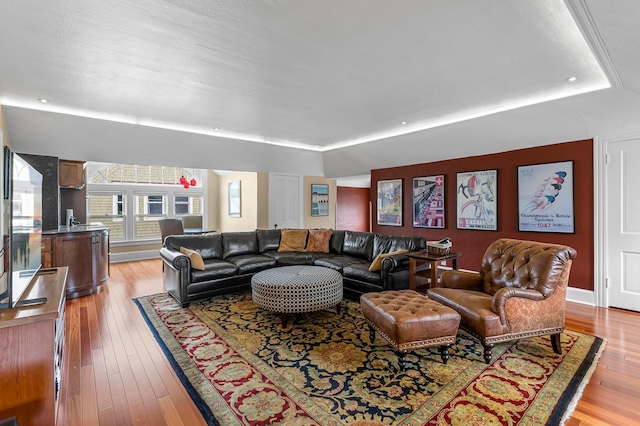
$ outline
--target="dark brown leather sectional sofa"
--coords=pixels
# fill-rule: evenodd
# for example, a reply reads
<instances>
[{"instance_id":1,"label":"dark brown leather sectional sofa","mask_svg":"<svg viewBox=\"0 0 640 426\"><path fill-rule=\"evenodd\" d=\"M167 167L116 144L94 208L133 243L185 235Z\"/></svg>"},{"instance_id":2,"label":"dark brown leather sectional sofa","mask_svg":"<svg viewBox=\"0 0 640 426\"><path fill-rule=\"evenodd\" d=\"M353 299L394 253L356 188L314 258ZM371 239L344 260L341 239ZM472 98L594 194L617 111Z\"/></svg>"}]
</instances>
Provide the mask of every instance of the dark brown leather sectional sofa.
<instances>
[{"instance_id":1,"label":"dark brown leather sectional sofa","mask_svg":"<svg viewBox=\"0 0 640 426\"><path fill-rule=\"evenodd\" d=\"M370 264L380 254L400 250L416 251L426 248L425 238L420 237L398 236L366 232L332 231L328 253L304 252L278 252L282 230L257 230L246 232L233 232L209 235L179 235L167 237L160 251L164 264L164 280L166 289L183 307L194 301L218 295L249 289L252 276L259 271L274 267L301 264L323 266L339 271L343 276L344 296L356 300L362 293L409 288L408 258L406 254L398 254L383 258L381 271L369 271ZM179 251L182 246L198 252L204 261L204 270L193 270L190 259Z\"/></svg>"}]
</instances>

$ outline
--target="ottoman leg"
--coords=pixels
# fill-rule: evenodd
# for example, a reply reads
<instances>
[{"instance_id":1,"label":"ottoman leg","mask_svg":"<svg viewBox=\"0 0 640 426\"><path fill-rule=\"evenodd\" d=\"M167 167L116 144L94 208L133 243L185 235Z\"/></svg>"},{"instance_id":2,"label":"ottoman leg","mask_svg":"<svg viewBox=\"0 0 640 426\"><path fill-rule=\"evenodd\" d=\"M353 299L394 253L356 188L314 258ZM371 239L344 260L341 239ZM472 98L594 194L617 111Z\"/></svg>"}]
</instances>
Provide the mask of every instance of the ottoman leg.
<instances>
[{"instance_id":1,"label":"ottoman leg","mask_svg":"<svg viewBox=\"0 0 640 426\"><path fill-rule=\"evenodd\" d=\"M396 351L397 354L399 358L399 363L402 370L404 370L406 366L406 358L407 352L405 351Z\"/></svg>"},{"instance_id":2,"label":"ottoman leg","mask_svg":"<svg viewBox=\"0 0 640 426\"><path fill-rule=\"evenodd\" d=\"M446 344L441 346L440 345L439 349L442 360L445 365L450 357L448 349L451 347L451 344Z\"/></svg>"}]
</instances>

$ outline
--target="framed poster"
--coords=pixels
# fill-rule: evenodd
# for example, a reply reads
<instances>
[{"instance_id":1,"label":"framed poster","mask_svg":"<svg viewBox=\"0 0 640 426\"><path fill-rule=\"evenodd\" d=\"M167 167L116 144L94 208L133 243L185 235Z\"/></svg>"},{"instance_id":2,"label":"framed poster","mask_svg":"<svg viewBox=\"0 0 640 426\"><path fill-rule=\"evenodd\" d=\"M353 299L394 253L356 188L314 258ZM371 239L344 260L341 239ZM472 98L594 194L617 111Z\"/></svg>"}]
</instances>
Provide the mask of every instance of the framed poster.
<instances>
[{"instance_id":1,"label":"framed poster","mask_svg":"<svg viewBox=\"0 0 640 426\"><path fill-rule=\"evenodd\" d=\"M241 217L241 181L237 180L228 183L228 217Z\"/></svg>"},{"instance_id":2,"label":"framed poster","mask_svg":"<svg viewBox=\"0 0 640 426\"><path fill-rule=\"evenodd\" d=\"M497 230L497 170L487 170L483 171L478 171L457 173L457 228L462 229L485 230Z\"/></svg>"},{"instance_id":3,"label":"framed poster","mask_svg":"<svg viewBox=\"0 0 640 426\"><path fill-rule=\"evenodd\" d=\"M444 175L434 175L436 176L420 177L413 178L413 227L438 228L445 228Z\"/></svg>"},{"instance_id":4,"label":"framed poster","mask_svg":"<svg viewBox=\"0 0 640 426\"><path fill-rule=\"evenodd\" d=\"M328 216L329 214L328 199L329 201L329 186L325 184L311 184L311 216Z\"/></svg>"},{"instance_id":5,"label":"framed poster","mask_svg":"<svg viewBox=\"0 0 640 426\"><path fill-rule=\"evenodd\" d=\"M388 180L378 181L377 186L377 223L381 225L402 226L402 179L396 179L392 180Z\"/></svg>"},{"instance_id":6,"label":"framed poster","mask_svg":"<svg viewBox=\"0 0 640 426\"><path fill-rule=\"evenodd\" d=\"M575 233L574 202L574 184L573 161L522 166L518 166L518 199L519 231Z\"/></svg>"}]
</instances>

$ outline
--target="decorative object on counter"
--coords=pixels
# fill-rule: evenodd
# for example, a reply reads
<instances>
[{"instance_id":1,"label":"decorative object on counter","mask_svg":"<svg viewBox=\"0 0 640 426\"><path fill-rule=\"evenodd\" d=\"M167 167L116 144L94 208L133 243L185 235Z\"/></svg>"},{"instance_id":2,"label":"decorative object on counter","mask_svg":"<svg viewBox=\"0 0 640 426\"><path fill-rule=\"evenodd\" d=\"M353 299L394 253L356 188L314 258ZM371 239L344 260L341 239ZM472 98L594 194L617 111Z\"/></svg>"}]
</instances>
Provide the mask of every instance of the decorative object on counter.
<instances>
[{"instance_id":1,"label":"decorative object on counter","mask_svg":"<svg viewBox=\"0 0 640 426\"><path fill-rule=\"evenodd\" d=\"M574 200L574 184L573 161L522 166L518 166L518 205L519 231L575 233Z\"/></svg>"},{"instance_id":2,"label":"decorative object on counter","mask_svg":"<svg viewBox=\"0 0 640 426\"><path fill-rule=\"evenodd\" d=\"M436 176L421 177L413 178L413 227L436 228L445 228L445 204L444 175L434 175Z\"/></svg>"},{"instance_id":3,"label":"decorative object on counter","mask_svg":"<svg viewBox=\"0 0 640 426\"><path fill-rule=\"evenodd\" d=\"M497 170L479 171L457 173L457 229L484 230L497 230Z\"/></svg>"},{"instance_id":4,"label":"decorative object on counter","mask_svg":"<svg viewBox=\"0 0 640 426\"><path fill-rule=\"evenodd\" d=\"M402 201L403 197L402 190L403 179L396 179L392 180L382 180L377 182L377 222L379 225L402 226Z\"/></svg>"}]
</instances>

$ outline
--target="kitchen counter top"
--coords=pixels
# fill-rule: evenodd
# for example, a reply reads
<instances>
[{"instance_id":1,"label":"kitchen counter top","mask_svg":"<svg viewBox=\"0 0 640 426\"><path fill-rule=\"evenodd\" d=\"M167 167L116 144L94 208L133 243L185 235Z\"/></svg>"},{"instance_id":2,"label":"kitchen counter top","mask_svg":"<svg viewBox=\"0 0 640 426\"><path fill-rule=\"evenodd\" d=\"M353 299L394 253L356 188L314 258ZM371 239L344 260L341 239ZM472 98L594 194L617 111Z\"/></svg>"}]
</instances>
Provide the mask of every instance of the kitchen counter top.
<instances>
[{"instance_id":1,"label":"kitchen counter top","mask_svg":"<svg viewBox=\"0 0 640 426\"><path fill-rule=\"evenodd\" d=\"M72 226L59 226L58 229L48 230L42 232L43 235L53 235L63 233L77 233L97 231L108 230L108 228L101 223L92 223L90 224L84 224Z\"/></svg>"}]
</instances>

